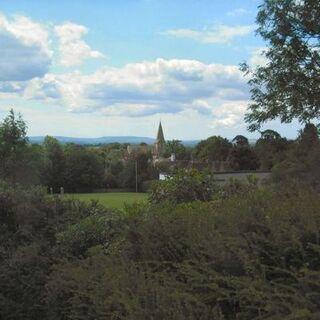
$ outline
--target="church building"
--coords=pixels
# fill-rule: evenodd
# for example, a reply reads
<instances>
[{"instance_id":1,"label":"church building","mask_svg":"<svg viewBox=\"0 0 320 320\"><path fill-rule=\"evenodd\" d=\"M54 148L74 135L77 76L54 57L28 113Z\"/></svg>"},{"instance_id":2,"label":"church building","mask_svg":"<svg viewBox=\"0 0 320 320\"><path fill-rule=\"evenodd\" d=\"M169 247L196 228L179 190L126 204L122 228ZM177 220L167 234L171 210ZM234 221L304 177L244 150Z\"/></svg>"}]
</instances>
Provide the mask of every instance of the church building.
<instances>
[{"instance_id":1,"label":"church building","mask_svg":"<svg viewBox=\"0 0 320 320\"><path fill-rule=\"evenodd\" d=\"M127 158L137 153L147 153L151 151L153 157L153 161L157 161L163 159L165 151L166 144L165 140L162 125L160 120L156 139L153 145L149 146L147 144L143 143L136 145L132 144L127 146L127 152L125 158Z\"/></svg>"}]
</instances>

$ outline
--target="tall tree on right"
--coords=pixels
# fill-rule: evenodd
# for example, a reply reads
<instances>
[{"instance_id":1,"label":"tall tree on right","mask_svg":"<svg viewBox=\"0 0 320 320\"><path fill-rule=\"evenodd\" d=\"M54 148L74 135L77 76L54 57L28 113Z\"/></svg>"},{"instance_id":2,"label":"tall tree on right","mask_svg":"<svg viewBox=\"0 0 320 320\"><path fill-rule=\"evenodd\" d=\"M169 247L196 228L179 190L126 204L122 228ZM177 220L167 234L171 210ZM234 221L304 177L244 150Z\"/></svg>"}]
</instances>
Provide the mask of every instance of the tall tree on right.
<instances>
[{"instance_id":1,"label":"tall tree on right","mask_svg":"<svg viewBox=\"0 0 320 320\"><path fill-rule=\"evenodd\" d=\"M252 69L246 64L242 64L242 69L250 78L251 94L252 102L249 107L249 111L245 118L250 131L259 130L264 123L270 120L279 119L284 123L288 123L297 118L300 123L307 123L314 119L320 119L320 4L319 0L265 0L259 8L257 19L258 28L257 33L267 42L267 47L264 53L266 58L266 64L258 66Z\"/></svg>"},{"instance_id":2,"label":"tall tree on right","mask_svg":"<svg viewBox=\"0 0 320 320\"><path fill-rule=\"evenodd\" d=\"M319 165L320 153L320 140L318 136L317 127L312 124L307 124L303 130L301 130L299 137L287 152L286 157L273 168L273 177L275 181L283 182L288 181L297 183L301 188L310 187L320 190L320 169Z\"/></svg>"},{"instance_id":3,"label":"tall tree on right","mask_svg":"<svg viewBox=\"0 0 320 320\"><path fill-rule=\"evenodd\" d=\"M282 138L279 133L273 130L269 129L261 132L261 137L257 141L254 147L255 152L259 158L261 169L266 170L270 170L276 164L283 160L290 145L290 142L286 138Z\"/></svg>"}]
</instances>

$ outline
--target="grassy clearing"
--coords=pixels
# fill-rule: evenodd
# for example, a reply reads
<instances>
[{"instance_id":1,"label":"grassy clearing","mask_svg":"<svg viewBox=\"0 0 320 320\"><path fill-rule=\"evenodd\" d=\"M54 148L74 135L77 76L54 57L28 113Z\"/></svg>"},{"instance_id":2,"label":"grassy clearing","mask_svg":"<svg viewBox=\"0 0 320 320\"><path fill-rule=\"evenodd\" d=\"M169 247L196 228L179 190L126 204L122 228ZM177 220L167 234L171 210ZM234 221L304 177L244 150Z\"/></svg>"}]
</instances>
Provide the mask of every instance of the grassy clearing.
<instances>
[{"instance_id":1,"label":"grassy clearing","mask_svg":"<svg viewBox=\"0 0 320 320\"><path fill-rule=\"evenodd\" d=\"M92 193L88 194L69 194L65 195L70 199L77 199L82 201L89 202L92 200L96 200L103 205L109 208L122 209L124 206L124 204L130 204L135 202L139 202L146 201L148 196L146 193Z\"/></svg>"}]
</instances>

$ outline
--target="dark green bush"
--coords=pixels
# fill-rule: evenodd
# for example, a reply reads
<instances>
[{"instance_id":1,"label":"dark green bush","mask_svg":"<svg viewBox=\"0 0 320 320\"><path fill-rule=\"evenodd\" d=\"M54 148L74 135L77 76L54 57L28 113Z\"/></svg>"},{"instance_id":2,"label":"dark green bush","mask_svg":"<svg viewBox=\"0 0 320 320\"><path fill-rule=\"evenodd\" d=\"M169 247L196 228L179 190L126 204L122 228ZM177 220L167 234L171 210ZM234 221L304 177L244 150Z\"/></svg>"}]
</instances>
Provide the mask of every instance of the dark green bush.
<instances>
[{"instance_id":1,"label":"dark green bush","mask_svg":"<svg viewBox=\"0 0 320 320\"><path fill-rule=\"evenodd\" d=\"M181 169L176 172L172 177L168 177L167 180L154 182L151 188L149 200L153 203L158 203L169 202L178 204L180 203L196 201L209 201L212 197L214 192L217 188L214 183L212 174L209 172L200 172L194 169L189 170Z\"/></svg>"},{"instance_id":2,"label":"dark green bush","mask_svg":"<svg viewBox=\"0 0 320 320\"><path fill-rule=\"evenodd\" d=\"M27 190L0 186L1 211L0 258L0 319L60 319L221 319L228 320L319 319L320 301L320 211L319 194L314 191L285 190L260 187L252 180L249 184L233 182L219 193L215 193L212 201L197 201L181 203L170 201L126 207L125 212L111 212L96 203L87 205L80 202L63 201L61 197L47 196L41 189Z\"/></svg>"},{"instance_id":3,"label":"dark green bush","mask_svg":"<svg viewBox=\"0 0 320 320\"><path fill-rule=\"evenodd\" d=\"M299 193L282 195L276 192L249 188L247 192L209 202L195 202L176 206L168 203L157 206L128 208L121 230L108 247L100 245L89 249L86 259L57 264L47 285L47 301L52 319L78 319L85 314L88 319L261 319L317 319L320 308L320 261L319 257L320 215L318 193Z\"/></svg>"}]
</instances>

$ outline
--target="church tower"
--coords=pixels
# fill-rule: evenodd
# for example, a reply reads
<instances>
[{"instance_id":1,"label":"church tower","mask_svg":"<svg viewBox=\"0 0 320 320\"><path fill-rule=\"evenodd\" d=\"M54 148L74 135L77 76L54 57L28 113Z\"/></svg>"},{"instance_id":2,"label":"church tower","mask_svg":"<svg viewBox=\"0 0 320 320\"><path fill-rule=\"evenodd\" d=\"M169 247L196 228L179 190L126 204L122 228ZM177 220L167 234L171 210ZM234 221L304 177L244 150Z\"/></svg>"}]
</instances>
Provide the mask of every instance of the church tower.
<instances>
[{"instance_id":1,"label":"church tower","mask_svg":"<svg viewBox=\"0 0 320 320\"><path fill-rule=\"evenodd\" d=\"M156 140L154 146L154 150L153 154L155 158L159 158L164 155L163 154L165 150L165 142L163 130L162 125L160 120L158 131Z\"/></svg>"}]
</instances>

